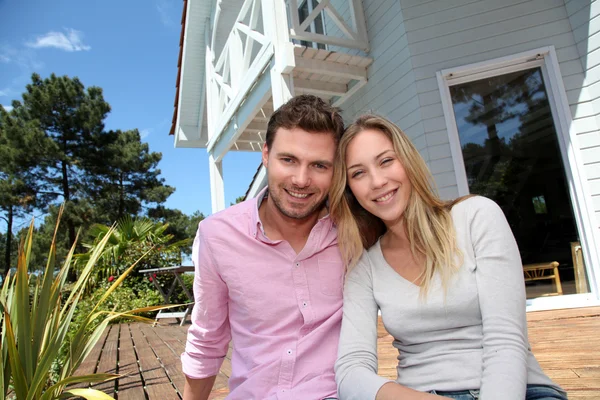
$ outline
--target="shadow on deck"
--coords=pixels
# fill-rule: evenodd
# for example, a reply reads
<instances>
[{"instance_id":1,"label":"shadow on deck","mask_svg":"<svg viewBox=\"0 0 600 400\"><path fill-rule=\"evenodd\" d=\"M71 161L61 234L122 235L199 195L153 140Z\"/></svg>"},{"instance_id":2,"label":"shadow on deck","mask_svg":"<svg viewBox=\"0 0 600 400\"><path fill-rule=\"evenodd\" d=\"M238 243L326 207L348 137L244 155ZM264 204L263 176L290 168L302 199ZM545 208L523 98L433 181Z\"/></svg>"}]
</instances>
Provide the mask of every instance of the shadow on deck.
<instances>
[{"instance_id":1,"label":"shadow on deck","mask_svg":"<svg viewBox=\"0 0 600 400\"><path fill-rule=\"evenodd\" d=\"M131 399L168 400L181 398L185 379L181 371L180 356L184 349L188 325L181 327L177 324L164 324L157 327L136 323L109 326L100 341L78 371L77 375L95 372L108 372L128 375L118 380L93 386L118 399ZM535 312L527 314L530 341L533 350L544 371L556 382L566 389L571 400L600 399L600 342L597 337L600 330L600 306L575 309ZM391 346L392 338L380 323L378 344L379 364L379 374L392 379L396 378L397 351ZM210 399L224 399L228 393L227 380L231 373L231 349L218 376Z\"/></svg>"}]
</instances>

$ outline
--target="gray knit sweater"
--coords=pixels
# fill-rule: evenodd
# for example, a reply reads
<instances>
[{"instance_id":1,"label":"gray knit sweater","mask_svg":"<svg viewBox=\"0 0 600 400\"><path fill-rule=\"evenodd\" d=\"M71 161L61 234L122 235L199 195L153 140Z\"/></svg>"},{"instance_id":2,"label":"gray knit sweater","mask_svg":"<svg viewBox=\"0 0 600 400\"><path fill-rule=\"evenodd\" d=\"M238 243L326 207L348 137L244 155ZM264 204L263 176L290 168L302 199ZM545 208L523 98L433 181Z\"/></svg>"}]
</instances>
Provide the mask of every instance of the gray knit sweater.
<instances>
[{"instance_id":1,"label":"gray knit sweater","mask_svg":"<svg viewBox=\"0 0 600 400\"><path fill-rule=\"evenodd\" d=\"M393 345L399 350L397 383L421 391L439 390L444 391L481 389L481 399L525 399L526 384L556 385L544 374L529 347L525 311L525 292L522 266L517 246L509 226L500 208L492 201L483 197L472 197L454 206L452 214L459 246L465 261L450 283L445 297L437 276L425 300L419 300L419 287L403 278L390 267L383 256L379 242L365 252L357 266L349 273L345 287L343 320L336 369L339 399L375 399L377 391L389 380L377 375L377 317L379 308L385 328L395 338Z\"/></svg>"}]
</instances>

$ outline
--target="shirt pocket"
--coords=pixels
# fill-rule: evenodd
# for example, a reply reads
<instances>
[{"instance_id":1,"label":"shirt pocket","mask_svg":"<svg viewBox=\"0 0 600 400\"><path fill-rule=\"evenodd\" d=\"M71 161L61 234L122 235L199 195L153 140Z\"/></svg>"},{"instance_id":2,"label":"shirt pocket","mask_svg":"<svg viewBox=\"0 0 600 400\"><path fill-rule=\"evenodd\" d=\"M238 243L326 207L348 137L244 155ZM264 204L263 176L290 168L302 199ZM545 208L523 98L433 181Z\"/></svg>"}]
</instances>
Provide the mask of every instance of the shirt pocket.
<instances>
[{"instance_id":1,"label":"shirt pocket","mask_svg":"<svg viewBox=\"0 0 600 400\"><path fill-rule=\"evenodd\" d=\"M330 296L336 296L341 297L343 290L344 269L341 261L335 262L336 261L318 259L318 263L320 287L322 294Z\"/></svg>"}]
</instances>

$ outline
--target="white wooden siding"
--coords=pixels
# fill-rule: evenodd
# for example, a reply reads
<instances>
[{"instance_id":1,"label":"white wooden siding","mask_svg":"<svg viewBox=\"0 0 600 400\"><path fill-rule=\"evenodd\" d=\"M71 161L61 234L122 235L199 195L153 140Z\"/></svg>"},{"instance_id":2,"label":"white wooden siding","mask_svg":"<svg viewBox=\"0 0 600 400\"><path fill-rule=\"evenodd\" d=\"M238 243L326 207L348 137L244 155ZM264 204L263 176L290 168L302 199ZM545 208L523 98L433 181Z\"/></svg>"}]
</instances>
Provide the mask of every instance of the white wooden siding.
<instances>
[{"instance_id":1,"label":"white wooden siding","mask_svg":"<svg viewBox=\"0 0 600 400\"><path fill-rule=\"evenodd\" d=\"M600 134L599 130L600 124L600 1L566 0L565 7L572 30L582 69L565 78L565 87L572 92L567 94L573 117L574 130L577 134L575 145L579 148L584 166L584 171L592 197L592 204L598 217L600 210Z\"/></svg>"},{"instance_id":2,"label":"white wooden siding","mask_svg":"<svg viewBox=\"0 0 600 400\"><path fill-rule=\"evenodd\" d=\"M576 0L363 0L371 50L368 55L375 60L369 69L368 83L343 105L345 120L349 122L362 113L373 112L386 116L406 131L428 163L441 195L446 198L456 197L458 193L436 75L440 70L488 60L550 45L555 47L564 84L573 119L572 133L576 135L574 142L584 164L584 173L587 180L596 213L600 215L600 76L600 1ZM327 33L335 32L338 28L325 18ZM341 5L347 0L333 0ZM347 8L340 6L347 14Z\"/></svg>"}]
</instances>

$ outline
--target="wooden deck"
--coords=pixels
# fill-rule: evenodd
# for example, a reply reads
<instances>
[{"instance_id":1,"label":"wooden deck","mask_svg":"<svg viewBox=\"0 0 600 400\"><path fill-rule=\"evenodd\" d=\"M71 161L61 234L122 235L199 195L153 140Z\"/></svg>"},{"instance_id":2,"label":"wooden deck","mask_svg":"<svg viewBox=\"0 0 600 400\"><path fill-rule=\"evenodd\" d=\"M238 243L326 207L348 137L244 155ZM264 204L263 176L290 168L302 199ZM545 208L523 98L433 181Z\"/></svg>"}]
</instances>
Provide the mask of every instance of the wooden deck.
<instances>
[{"instance_id":1,"label":"wooden deck","mask_svg":"<svg viewBox=\"0 0 600 400\"><path fill-rule=\"evenodd\" d=\"M109 326L104 335L77 373L108 372L128 375L120 380L93 386L118 399L141 399L158 400L181 399L184 381L179 358L184 349L188 325L181 327L177 324L165 324L155 327L137 323ZM543 369L552 379L566 389L571 400L600 399L600 341L598 337L600 330L600 307L528 313L529 337L533 350ZM380 324L379 335L379 375L395 379L397 351L391 346L392 338ZM229 353L217 378L211 399L224 399L227 393L227 380L232 370Z\"/></svg>"}]
</instances>

